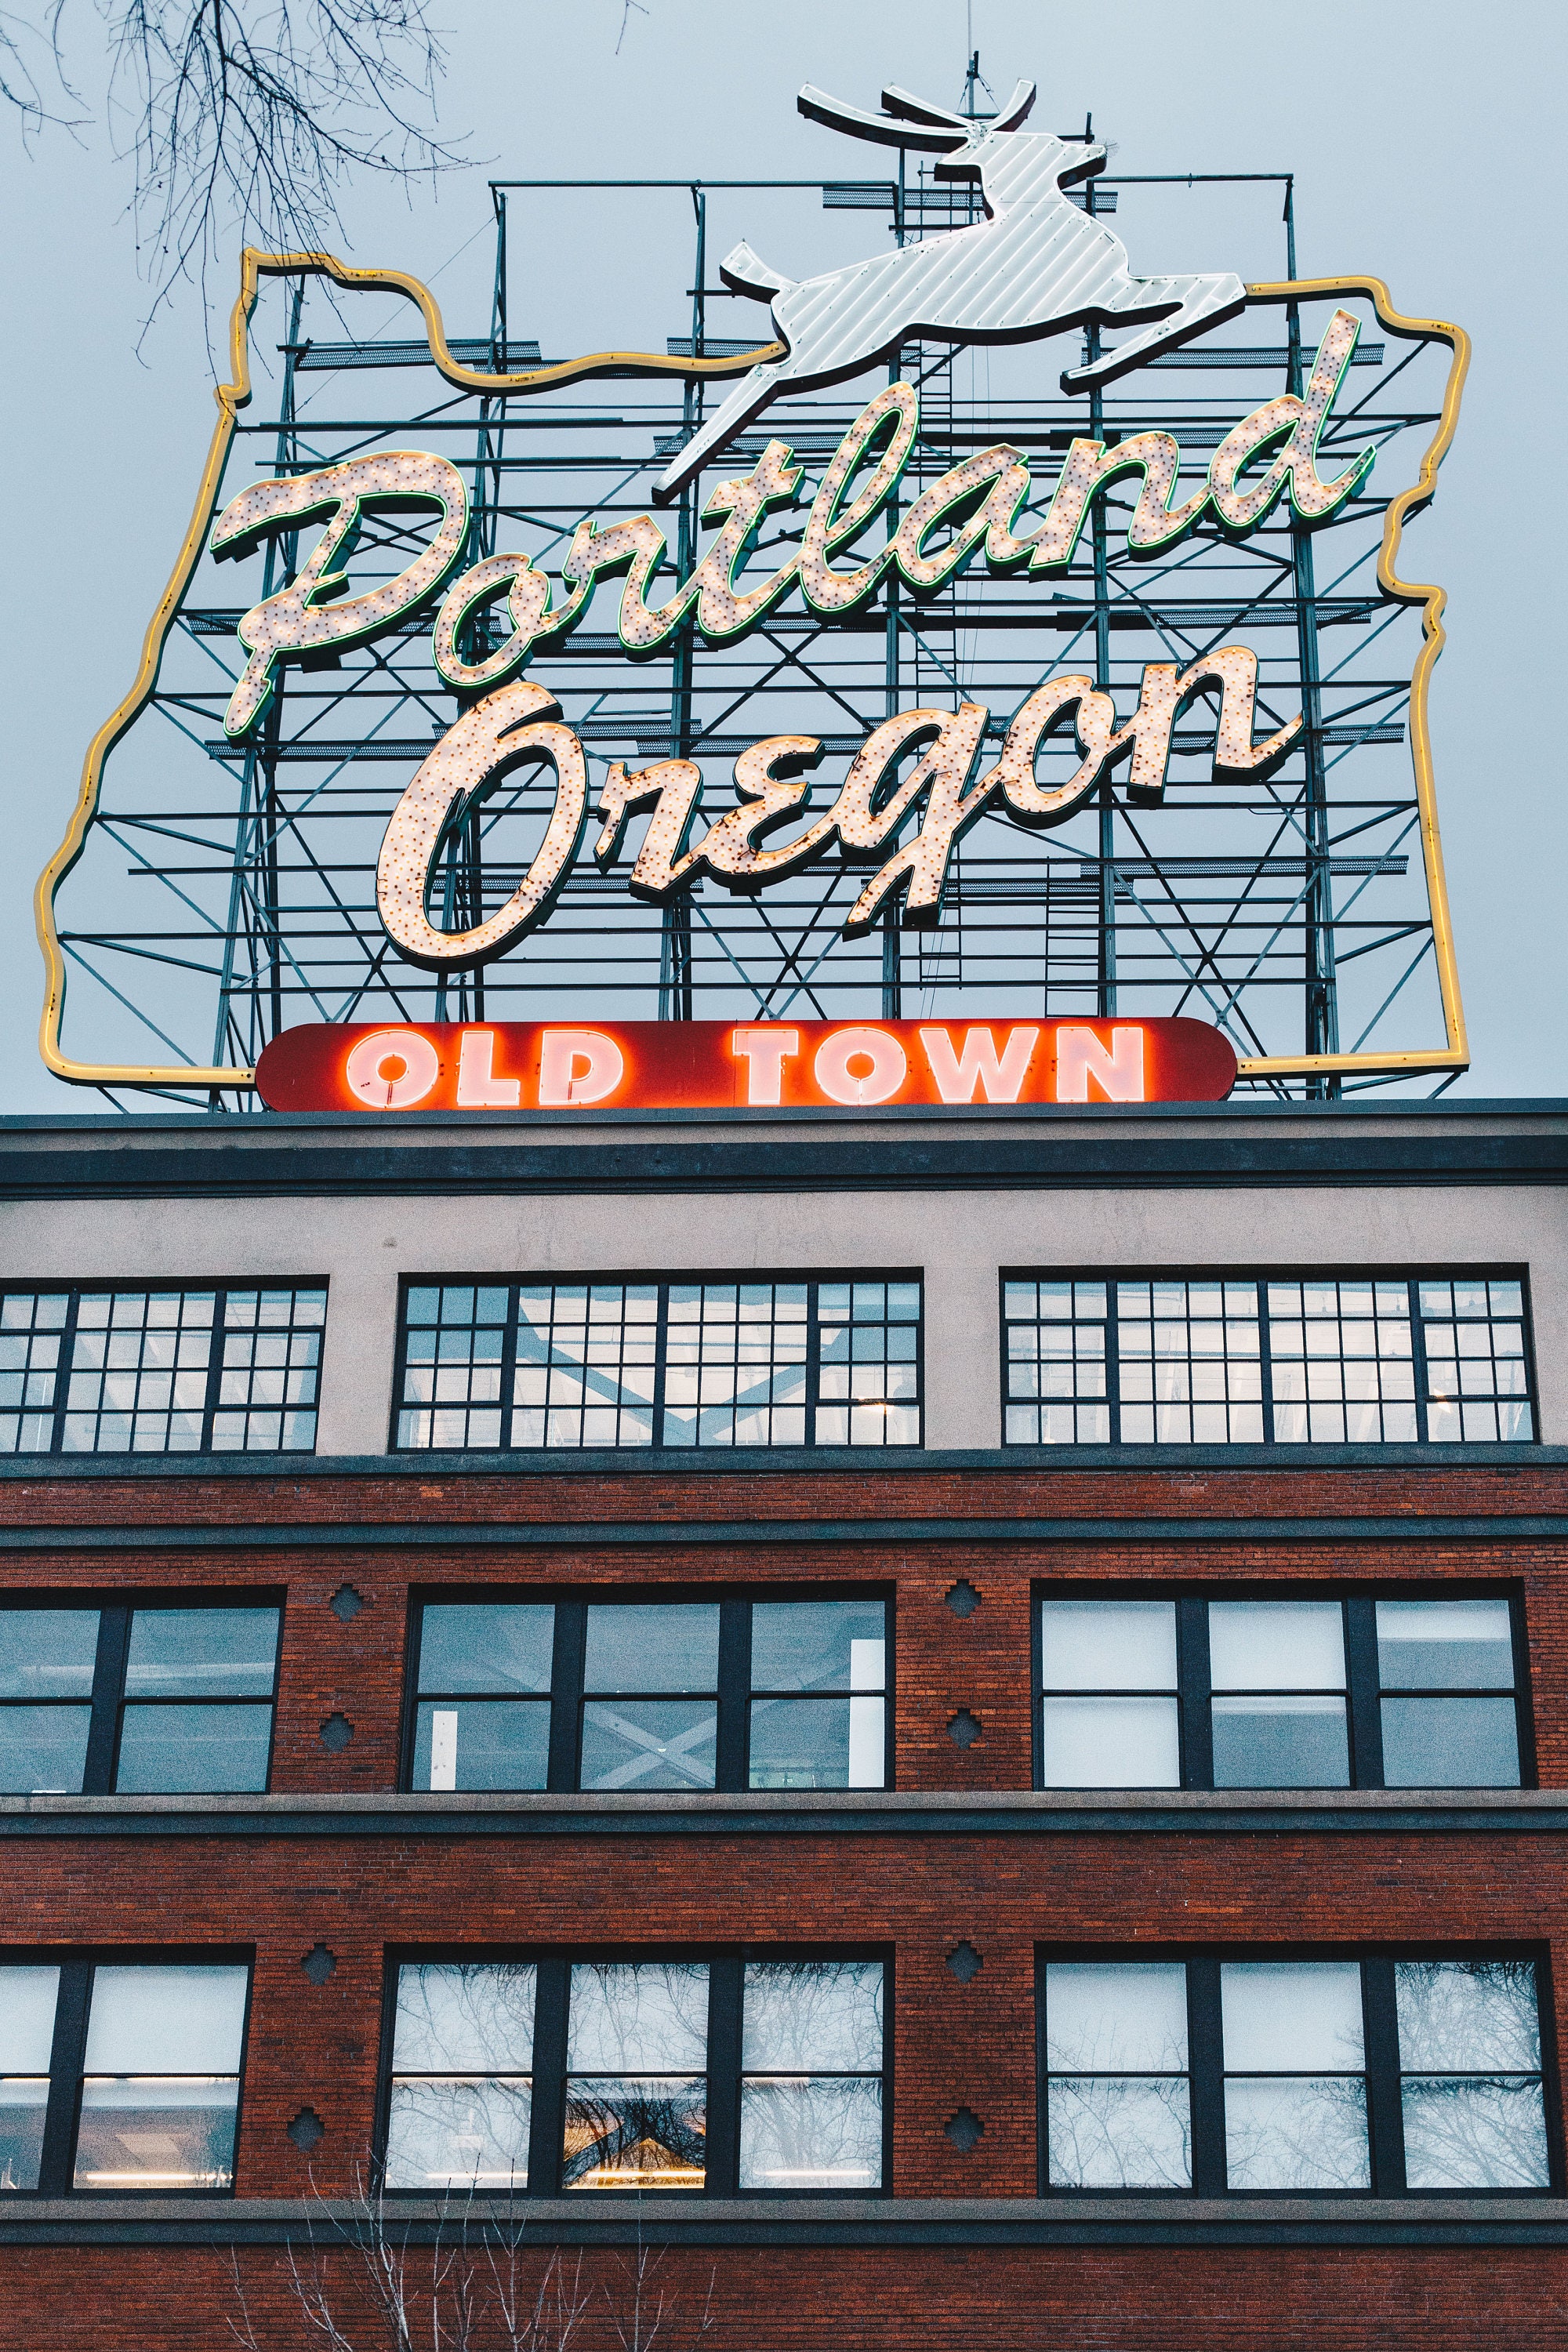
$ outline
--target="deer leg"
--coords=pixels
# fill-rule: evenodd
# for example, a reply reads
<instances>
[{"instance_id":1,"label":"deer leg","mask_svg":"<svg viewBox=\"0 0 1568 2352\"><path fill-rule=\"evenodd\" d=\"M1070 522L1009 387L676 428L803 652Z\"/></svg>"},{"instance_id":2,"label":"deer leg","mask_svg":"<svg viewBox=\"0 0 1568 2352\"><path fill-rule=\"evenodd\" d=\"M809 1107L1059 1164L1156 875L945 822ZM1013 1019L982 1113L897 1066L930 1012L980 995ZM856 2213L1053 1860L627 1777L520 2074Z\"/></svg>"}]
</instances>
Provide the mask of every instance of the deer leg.
<instances>
[{"instance_id":1,"label":"deer leg","mask_svg":"<svg viewBox=\"0 0 1568 2352\"><path fill-rule=\"evenodd\" d=\"M1091 362L1062 373L1061 386L1069 394L1113 380L1154 352L1172 350L1244 309L1247 288L1234 274L1213 275L1131 279L1106 303L1102 315L1111 319L1130 315L1145 318L1152 310L1162 313L1131 338Z\"/></svg>"},{"instance_id":2,"label":"deer leg","mask_svg":"<svg viewBox=\"0 0 1568 2352\"><path fill-rule=\"evenodd\" d=\"M695 436L671 460L654 488L655 502L668 503L699 470L709 456L721 447L766 407L778 383L794 373L791 362L787 359L753 368Z\"/></svg>"}]
</instances>

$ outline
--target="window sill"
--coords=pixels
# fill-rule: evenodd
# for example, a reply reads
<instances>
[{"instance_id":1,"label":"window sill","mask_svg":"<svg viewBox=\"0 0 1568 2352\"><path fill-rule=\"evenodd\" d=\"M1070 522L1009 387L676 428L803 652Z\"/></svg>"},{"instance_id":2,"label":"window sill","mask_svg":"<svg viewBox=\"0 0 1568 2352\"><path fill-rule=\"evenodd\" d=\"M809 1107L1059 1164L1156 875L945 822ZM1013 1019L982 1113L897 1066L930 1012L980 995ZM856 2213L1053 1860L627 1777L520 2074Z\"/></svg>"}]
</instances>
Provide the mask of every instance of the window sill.
<instances>
[{"instance_id":1,"label":"window sill","mask_svg":"<svg viewBox=\"0 0 1568 2352\"><path fill-rule=\"evenodd\" d=\"M876 1790L598 1793L389 1792L331 1794L0 1797L0 1839L8 1836L406 1836L773 1835L804 1832L864 1836L1168 1833L1235 1835L1284 1831L1342 1833L1568 1833L1568 1789L1374 1790L936 1791Z\"/></svg>"},{"instance_id":2,"label":"window sill","mask_svg":"<svg viewBox=\"0 0 1568 2352\"><path fill-rule=\"evenodd\" d=\"M879 2197L689 2199L660 2205L653 2221L644 2200L606 2197L465 2200L458 2216L436 2200L397 2199L397 2242L424 2243L481 2221L512 2222L545 2244L629 2244L647 2240L651 2228L660 2245L1005 2246L1026 2244L1149 2246L1243 2244L1439 2247L1568 2244L1568 2200L1550 2194L1460 2193L1393 2200L1331 2196L1194 2200L1179 2195L936 2199ZM0 2206L0 2244L155 2243L277 2244L303 2241L325 2228L354 2238L364 2231L363 2206L328 2199L224 2200L220 2206L151 2197L111 2200L15 2199Z\"/></svg>"}]
</instances>

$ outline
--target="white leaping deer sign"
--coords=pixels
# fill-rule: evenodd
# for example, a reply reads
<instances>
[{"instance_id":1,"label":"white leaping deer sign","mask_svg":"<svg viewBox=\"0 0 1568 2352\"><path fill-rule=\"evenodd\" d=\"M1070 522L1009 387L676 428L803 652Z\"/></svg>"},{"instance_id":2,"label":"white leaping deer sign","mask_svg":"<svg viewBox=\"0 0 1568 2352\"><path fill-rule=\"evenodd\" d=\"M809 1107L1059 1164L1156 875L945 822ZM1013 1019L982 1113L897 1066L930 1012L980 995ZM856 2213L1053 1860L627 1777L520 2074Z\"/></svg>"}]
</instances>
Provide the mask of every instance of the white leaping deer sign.
<instances>
[{"instance_id":1,"label":"white leaping deer sign","mask_svg":"<svg viewBox=\"0 0 1568 2352\"><path fill-rule=\"evenodd\" d=\"M655 495L668 499L779 394L798 394L849 378L913 338L980 343L1037 340L1093 320L1123 321L1143 330L1092 362L1063 373L1061 383L1069 394L1114 378L1155 352L1169 350L1239 311L1247 298L1242 281L1231 273L1135 278L1120 238L1068 199L1064 188L1104 169L1103 144L1022 131L1037 95L1033 82L1020 81L1001 113L990 122L971 121L890 87L882 93L884 114L861 113L807 85L796 100L803 115L856 137L938 153L938 178L979 178L987 219L797 282L771 270L742 243L722 262L721 276L733 289L768 301L785 357L754 368L667 467Z\"/></svg>"}]
</instances>

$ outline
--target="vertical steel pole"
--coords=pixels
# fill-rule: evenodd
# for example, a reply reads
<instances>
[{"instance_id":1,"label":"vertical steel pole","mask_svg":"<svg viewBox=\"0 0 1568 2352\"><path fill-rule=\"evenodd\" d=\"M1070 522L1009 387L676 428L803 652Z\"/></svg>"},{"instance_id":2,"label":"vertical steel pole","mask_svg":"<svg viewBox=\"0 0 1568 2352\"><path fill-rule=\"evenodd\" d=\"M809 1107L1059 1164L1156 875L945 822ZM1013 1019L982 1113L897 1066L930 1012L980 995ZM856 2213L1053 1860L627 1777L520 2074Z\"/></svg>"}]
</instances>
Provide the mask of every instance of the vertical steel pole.
<instances>
[{"instance_id":1,"label":"vertical steel pole","mask_svg":"<svg viewBox=\"0 0 1568 2352\"><path fill-rule=\"evenodd\" d=\"M279 664L275 688L264 722L262 761L264 782L263 808L264 914L268 949L268 990L269 1035L276 1037L283 1027L281 920L279 841L283 812L279 799L277 773L286 668ZM296 360L304 290L303 278L296 282L291 307L277 452L278 473L292 472L298 461L298 443L293 428L296 408ZM299 533L285 535L282 549L285 586L294 579L298 557ZM264 595L270 592L269 583L264 579Z\"/></svg>"},{"instance_id":2,"label":"vertical steel pole","mask_svg":"<svg viewBox=\"0 0 1568 2352\"><path fill-rule=\"evenodd\" d=\"M1320 646L1316 611L1314 562L1310 533L1291 509L1289 524L1304 723L1306 892L1304 904L1305 1052L1330 1055L1339 1050L1336 962L1331 860L1331 830L1322 740ZM1287 308L1289 391L1300 398L1304 383L1300 310L1293 300ZM1286 183L1287 278L1296 280L1296 263L1293 181ZM1310 1098L1338 1098L1342 1090L1338 1076L1308 1078L1306 1090Z\"/></svg>"},{"instance_id":3,"label":"vertical steel pole","mask_svg":"<svg viewBox=\"0 0 1568 2352\"><path fill-rule=\"evenodd\" d=\"M1118 1010L1116 948L1116 887L1113 786L1109 772L1100 787L1098 832L1099 887L1097 1013L1101 1019L1114 1016ZM1103 497L1095 498L1090 514L1095 606L1095 684L1101 692L1110 691L1109 602L1108 531ZM1098 441L1104 436L1104 400L1097 383L1090 391L1090 437ZM1088 356L1091 362L1100 355L1100 332L1097 324L1086 327ZM1096 209L1096 182L1091 176L1085 184L1086 211L1092 217ZM1086 138L1091 131L1091 117L1086 124Z\"/></svg>"},{"instance_id":4,"label":"vertical steel pole","mask_svg":"<svg viewBox=\"0 0 1568 2352\"><path fill-rule=\"evenodd\" d=\"M684 895L666 905L662 917L660 1020L690 1021L693 1017L693 995L690 907ZM674 756L689 758L692 739L692 698L695 633L694 618L689 614L677 632L672 666L671 738ZM706 195L695 183L691 189L695 220L695 268L692 302L692 357L702 356L705 331ZM677 577L688 579L694 565L700 478L697 476L681 491L678 522ZM687 378L683 400L684 436L689 442L702 416L701 379Z\"/></svg>"},{"instance_id":5,"label":"vertical steel pole","mask_svg":"<svg viewBox=\"0 0 1568 2352\"><path fill-rule=\"evenodd\" d=\"M901 1018L901 974L900 944L897 905L889 900L882 917L881 1018ZM887 576L884 697L886 717L893 717L899 709L900 692L900 634L898 572L890 570ZM899 147L899 176L895 194L894 230L897 245L901 247L905 241L905 183L906 150ZM899 500L896 488L889 505L888 517L889 531L897 529ZM889 383L899 381L902 353L895 353L889 363Z\"/></svg>"}]
</instances>

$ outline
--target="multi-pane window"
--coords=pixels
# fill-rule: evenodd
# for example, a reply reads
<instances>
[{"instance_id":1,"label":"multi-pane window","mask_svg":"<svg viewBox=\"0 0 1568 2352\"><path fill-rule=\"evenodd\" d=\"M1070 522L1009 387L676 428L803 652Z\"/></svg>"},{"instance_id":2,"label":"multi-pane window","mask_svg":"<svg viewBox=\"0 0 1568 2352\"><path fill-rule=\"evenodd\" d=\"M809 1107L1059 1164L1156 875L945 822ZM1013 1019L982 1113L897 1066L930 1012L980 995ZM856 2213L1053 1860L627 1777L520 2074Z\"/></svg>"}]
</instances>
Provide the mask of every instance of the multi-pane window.
<instances>
[{"instance_id":1,"label":"multi-pane window","mask_svg":"<svg viewBox=\"0 0 1568 2352\"><path fill-rule=\"evenodd\" d=\"M1551 2181L1535 1963L1528 1959L1231 1954L1169 1957L1142 1954L1051 1955L1040 1968L1044 2179L1048 2189L1192 2189L1198 2194L1548 2189Z\"/></svg>"},{"instance_id":2,"label":"multi-pane window","mask_svg":"<svg viewBox=\"0 0 1568 2352\"><path fill-rule=\"evenodd\" d=\"M1516 1279L1423 1279L1417 1286L1422 1339L1426 1359L1428 1437L1434 1442L1527 1440L1534 1436L1522 1284Z\"/></svg>"},{"instance_id":3,"label":"multi-pane window","mask_svg":"<svg viewBox=\"0 0 1568 2352\"><path fill-rule=\"evenodd\" d=\"M413 1450L751 1446L918 1445L921 1442L921 1282L868 1276L740 1281L411 1284L405 1291L395 1444Z\"/></svg>"},{"instance_id":4,"label":"multi-pane window","mask_svg":"<svg viewBox=\"0 0 1568 2352\"><path fill-rule=\"evenodd\" d=\"M384 2185L394 2190L557 2193L584 2190L859 2191L880 2189L885 2178L883 1962L873 1958L680 1956L406 1961L397 1970L386 2084Z\"/></svg>"},{"instance_id":5,"label":"multi-pane window","mask_svg":"<svg viewBox=\"0 0 1568 2352\"><path fill-rule=\"evenodd\" d=\"M1521 1779L1521 1636L1508 1599L1279 1593L1242 1599L1194 1595L1110 1597L1083 1593L1043 1596L1037 1607L1037 1783L1046 1788L1276 1788L1518 1786Z\"/></svg>"},{"instance_id":6,"label":"multi-pane window","mask_svg":"<svg viewBox=\"0 0 1568 2352\"><path fill-rule=\"evenodd\" d=\"M1222 1962L1219 1970L1223 2050L1226 2183L1232 2189L1366 2189L1371 2184L1362 1970L1356 1961L1265 1961Z\"/></svg>"},{"instance_id":7,"label":"multi-pane window","mask_svg":"<svg viewBox=\"0 0 1568 2352\"><path fill-rule=\"evenodd\" d=\"M415 1790L574 1790L616 1792L731 1789L881 1788L888 1783L888 1605L879 1597L771 1600L727 1597L698 1600L426 1601L417 1613L417 1667L407 1743L407 1781Z\"/></svg>"},{"instance_id":8,"label":"multi-pane window","mask_svg":"<svg viewBox=\"0 0 1568 2352\"><path fill-rule=\"evenodd\" d=\"M60 1607L19 1605L0 1608L0 1793L249 1791L268 1787L281 1612L247 1601L238 1605Z\"/></svg>"},{"instance_id":9,"label":"multi-pane window","mask_svg":"<svg viewBox=\"0 0 1568 2352\"><path fill-rule=\"evenodd\" d=\"M385 2153L385 2186L435 2192L467 2188L483 2191L521 2189L528 2185L536 1970L531 1962L463 1964L419 1962L398 1969Z\"/></svg>"},{"instance_id":10,"label":"multi-pane window","mask_svg":"<svg viewBox=\"0 0 1568 2352\"><path fill-rule=\"evenodd\" d=\"M1371 1444L1531 1441L1535 1436L1524 1286L1518 1277L1191 1276L1118 1280L1016 1276L1003 1279L1005 1435L1007 1444Z\"/></svg>"},{"instance_id":11,"label":"multi-pane window","mask_svg":"<svg viewBox=\"0 0 1568 2352\"><path fill-rule=\"evenodd\" d=\"M1474 2186L1545 2186L1549 2174L1542 2074L1540 2019L1533 1965L1526 1961L1405 1960L1394 1968L1405 2179L1410 2189L1452 2189Z\"/></svg>"},{"instance_id":12,"label":"multi-pane window","mask_svg":"<svg viewBox=\"0 0 1568 2352\"><path fill-rule=\"evenodd\" d=\"M203 1288L16 1290L0 1297L0 1452L73 1453L313 1452L327 1292L324 1286L234 1288L218 1286Z\"/></svg>"},{"instance_id":13,"label":"multi-pane window","mask_svg":"<svg viewBox=\"0 0 1568 2352\"><path fill-rule=\"evenodd\" d=\"M245 1965L170 1960L153 1964L0 1964L0 2190L132 2192L210 2191L231 2189L249 1972Z\"/></svg>"}]
</instances>

